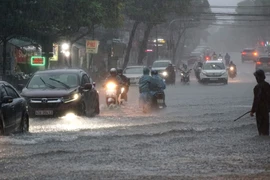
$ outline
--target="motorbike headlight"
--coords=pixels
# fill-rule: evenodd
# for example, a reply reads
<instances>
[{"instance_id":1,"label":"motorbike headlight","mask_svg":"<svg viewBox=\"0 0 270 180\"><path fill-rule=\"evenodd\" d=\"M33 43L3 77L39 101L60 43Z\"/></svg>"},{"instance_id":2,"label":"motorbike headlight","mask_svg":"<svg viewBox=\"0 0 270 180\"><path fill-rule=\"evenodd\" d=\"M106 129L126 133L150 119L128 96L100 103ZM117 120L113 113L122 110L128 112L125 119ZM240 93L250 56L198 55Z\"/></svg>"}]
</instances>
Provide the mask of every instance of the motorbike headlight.
<instances>
[{"instance_id":1,"label":"motorbike headlight","mask_svg":"<svg viewBox=\"0 0 270 180\"><path fill-rule=\"evenodd\" d=\"M107 89L115 89L116 88L116 84L114 83L109 83L106 85Z\"/></svg>"},{"instance_id":2,"label":"motorbike headlight","mask_svg":"<svg viewBox=\"0 0 270 180\"><path fill-rule=\"evenodd\" d=\"M230 67L230 71L233 71L234 69L234 67Z\"/></svg>"},{"instance_id":3,"label":"motorbike headlight","mask_svg":"<svg viewBox=\"0 0 270 180\"><path fill-rule=\"evenodd\" d=\"M181 77L182 76L185 74L181 73Z\"/></svg>"},{"instance_id":4,"label":"motorbike headlight","mask_svg":"<svg viewBox=\"0 0 270 180\"><path fill-rule=\"evenodd\" d=\"M123 86L121 89L121 93L124 93L125 89Z\"/></svg>"},{"instance_id":5,"label":"motorbike headlight","mask_svg":"<svg viewBox=\"0 0 270 180\"><path fill-rule=\"evenodd\" d=\"M168 74L165 70L162 74L164 77L168 76Z\"/></svg>"}]
</instances>

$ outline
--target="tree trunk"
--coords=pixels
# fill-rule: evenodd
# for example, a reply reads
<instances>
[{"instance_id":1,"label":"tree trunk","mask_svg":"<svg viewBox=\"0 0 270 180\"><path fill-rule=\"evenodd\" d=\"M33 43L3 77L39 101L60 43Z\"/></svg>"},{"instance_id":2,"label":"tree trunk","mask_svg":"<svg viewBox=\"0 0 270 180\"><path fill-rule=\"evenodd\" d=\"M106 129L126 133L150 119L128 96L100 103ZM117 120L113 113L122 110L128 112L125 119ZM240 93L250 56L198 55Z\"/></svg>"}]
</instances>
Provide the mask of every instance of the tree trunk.
<instances>
[{"instance_id":1,"label":"tree trunk","mask_svg":"<svg viewBox=\"0 0 270 180\"><path fill-rule=\"evenodd\" d=\"M7 49L7 41L5 38L3 41L2 39L3 45L3 50L2 54L3 62L3 70L2 68L3 73L3 77L7 76L6 75L6 63L7 65L6 60L7 56L6 58L7 52L6 53Z\"/></svg>"},{"instance_id":2,"label":"tree trunk","mask_svg":"<svg viewBox=\"0 0 270 180\"><path fill-rule=\"evenodd\" d=\"M141 22L135 21L133 25L133 27L129 38L129 42L127 48L125 57L123 65L123 67L121 68L125 69L129 61L130 54L131 48L132 50L132 45L135 35L136 30L138 26L140 23Z\"/></svg>"},{"instance_id":3,"label":"tree trunk","mask_svg":"<svg viewBox=\"0 0 270 180\"><path fill-rule=\"evenodd\" d=\"M139 50L138 63L140 65L144 64L143 63L143 60L146 55L145 50L146 50L149 36L153 27L153 24L147 24L146 29L144 33L144 35L142 43L140 46Z\"/></svg>"},{"instance_id":4,"label":"tree trunk","mask_svg":"<svg viewBox=\"0 0 270 180\"><path fill-rule=\"evenodd\" d=\"M184 30L180 32L177 40L176 44L173 49L173 55L172 60L174 64L176 61L175 57L176 59L176 52L179 46L180 42L180 41L182 37L185 32L185 28Z\"/></svg>"}]
</instances>

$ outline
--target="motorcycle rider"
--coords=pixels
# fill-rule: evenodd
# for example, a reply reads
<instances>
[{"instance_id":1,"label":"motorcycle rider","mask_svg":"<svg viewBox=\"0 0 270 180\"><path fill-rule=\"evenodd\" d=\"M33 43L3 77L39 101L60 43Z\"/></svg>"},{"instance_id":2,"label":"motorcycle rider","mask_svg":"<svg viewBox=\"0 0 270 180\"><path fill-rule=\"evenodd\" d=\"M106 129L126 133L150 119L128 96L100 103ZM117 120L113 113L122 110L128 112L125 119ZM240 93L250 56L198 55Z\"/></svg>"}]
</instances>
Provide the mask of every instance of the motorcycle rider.
<instances>
[{"instance_id":1,"label":"motorcycle rider","mask_svg":"<svg viewBox=\"0 0 270 180\"><path fill-rule=\"evenodd\" d=\"M150 73L150 72L149 68L145 67L143 70L143 76L140 78L139 83L140 102L140 106L142 103L151 102L152 97L151 94L151 89L156 86L158 87L158 83L154 78L149 75Z\"/></svg>"},{"instance_id":2,"label":"motorcycle rider","mask_svg":"<svg viewBox=\"0 0 270 180\"><path fill-rule=\"evenodd\" d=\"M215 52L214 52L212 56L213 60L217 60L218 58Z\"/></svg>"},{"instance_id":3,"label":"motorcycle rider","mask_svg":"<svg viewBox=\"0 0 270 180\"><path fill-rule=\"evenodd\" d=\"M200 79L200 75L201 71L199 68L202 68L203 64L200 60L197 64L197 65L194 70L196 78L199 80Z\"/></svg>"},{"instance_id":4,"label":"motorcycle rider","mask_svg":"<svg viewBox=\"0 0 270 180\"><path fill-rule=\"evenodd\" d=\"M229 68L233 67L234 68L234 72L237 73L236 65L232 62L234 61L230 61L229 66Z\"/></svg>"},{"instance_id":5,"label":"motorcycle rider","mask_svg":"<svg viewBox=\"0 0 270 180\"><path fill-rule=\"evenodd\" d=\"M229 65L230 60L230 56L227 52L225 56L225 61L226 65Z\"/></svg>"},{"instance_id":6,"label":"motorcycle rider","mask_svg":"<svg viewBox=\"0 0 270 180\"><path fill-rule=\"evenodd\" d=\"M188 66L184 63L183 62L182 69L180 67L180 71L184 73L186 73L188 70ZM184 78L181 74L181 82L183 82L183 78Z\"/></svg>"},{"instance_id":7,"label":"motorcycle rider","mask_svg":"<svg viewBox=\"0 0 270 180\"><path fill-rule=\"evenodd\" d=\"M151 71L151 77L152 75L153 79L157 80L158 86L153 85L155 86L150 85L151 94L152 96L157 92L162 92L164 95L164 107L166 107L165 100L165 95L164 90L166 89L166 85L164 81L160 76L158 73L158 71L154 70Z\"/></svg>"},{"instance_id":8,"label":"motorcycle rider","mask_svg":"<svg viewBox=\"0 0 270 180\"><path fill-rule=\"evenodd\" d=\"M220 53L218 59L223 59L223 57Z\"/></svg>"},{"instance_id":9,"label":"motorcycle rider","mask_svg":"<svg viewBox=\"0 0 270 180\"><path fill-rule=\"evenodd\" d=\"M125 88L124 94L123 92L122 96L126 102L127 100L127 94L129 90L130 82L129 78L128 78L124 75L123 74L123 69L119 69L117 70L118 74L118 75L121 79L124 84L123 83L123 87Z\"/></svg>"},{"instance_id":10,"label":"motorcycle rider","mask_svg":"<svg viewBox=\"0 0 270 180\"><path fill-rule=\"evenodd\" d=\"M169 63L167 68L166 69L167 74L168 72L168 77L170 80L170 81L174 83L175 81L175 76L176 76L174 67L173 67L172 63Z\"/></svg>"},{"instance_id":11,"label":"motorcycle rider","mask_svg":"<svg viewBox=\"0 0 270 180\"><path fill-rule=\"evenodd\" d=\"M117 70L116 68L111 68L110 70L110 74L105 80L105 84L110 81L114 82L118 85L124 84L120 76L118 75Z\"/></svg>"},{"instance_id":12,"label":"motorcycle rider","mask_svg":"<svg viewBox=\"0 0 270 180\"><path fill-rule=\"evenodd\" d=\"M110 74L105 80L105 82L103 86L105 86L108 82L112 82L116 83L117 87L117 93L118 95L121 94L121 86L124 84L120 77L118 76L117 69L115 68L111 68L110 70Z\"/></svg>"},{"instance_id":13,"label":"motorcycle rider","mask_svg":"<svg viewBox=\"0 0 270 180\"><path fill-rule=\"evenodd\" d=\"M256 118L257 128L260 136L269 136L269 113L270 87L269 82L268 84L265 80L265 75L264 71L259 69L254 74L258 84L254 87L254 98L252 108L250 114L252 118L254 115L255 112L256 114Z\"/></svg>"}]
</instances>

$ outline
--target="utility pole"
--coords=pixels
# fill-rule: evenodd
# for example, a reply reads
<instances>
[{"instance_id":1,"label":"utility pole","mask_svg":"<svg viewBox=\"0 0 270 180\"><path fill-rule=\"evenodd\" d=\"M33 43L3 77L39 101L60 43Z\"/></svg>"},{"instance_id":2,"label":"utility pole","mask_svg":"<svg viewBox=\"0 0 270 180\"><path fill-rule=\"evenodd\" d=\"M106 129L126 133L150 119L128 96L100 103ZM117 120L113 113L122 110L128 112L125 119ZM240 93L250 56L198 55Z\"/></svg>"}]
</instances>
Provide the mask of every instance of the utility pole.
<instances>
[{"instance_id":1,"label":"utility pole","mask_svg":"<svg viewBox=\"0 0 270 180\"><path fill-rule=\"evenodd\" d=\"M159 46L158 39L158 34L157 25L156 27L156 58L158 61L159 57L159 49L158 44Z\"/></svg>"}]
</instances>

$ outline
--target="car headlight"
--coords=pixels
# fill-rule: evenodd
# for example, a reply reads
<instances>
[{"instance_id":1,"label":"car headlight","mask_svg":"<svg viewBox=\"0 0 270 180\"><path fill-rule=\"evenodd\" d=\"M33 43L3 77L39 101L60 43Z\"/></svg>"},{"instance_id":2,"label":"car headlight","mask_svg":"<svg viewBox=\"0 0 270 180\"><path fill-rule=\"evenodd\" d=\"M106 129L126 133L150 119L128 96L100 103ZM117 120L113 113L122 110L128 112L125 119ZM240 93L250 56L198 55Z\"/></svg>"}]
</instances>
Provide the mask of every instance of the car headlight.
<instances>
[{"instance_id":1,"label":"car headlight","mask_svg":"<svg viewBox=\"0 0 270 180\"><path fill-rule=\"evenodd\" d=\"M106 86L107 89L115 89L116 88L116 84L114 83L108 83Z\"/></svg>"},{"instance_id":2,"label":"car headlight","mask_svg":"<svg viewBox=\"0 0 270 180\"><path fill-rule=\"evenodd\" d=\"M162 74L164 77L168 76L168 74L165 70Z\"/></svg>"},{"instance_id":3,"label":"car headlight","mask_svg":"<svg viewBox=\"0 0 270 180\"><path fill-rule=\"evenodd\" d=\"M80 98L80 94L76 93L74 94L72 94L66 98L63 98L64 103L67 103L75 101L79 99Z\"/></svg>"}]
</instances>

